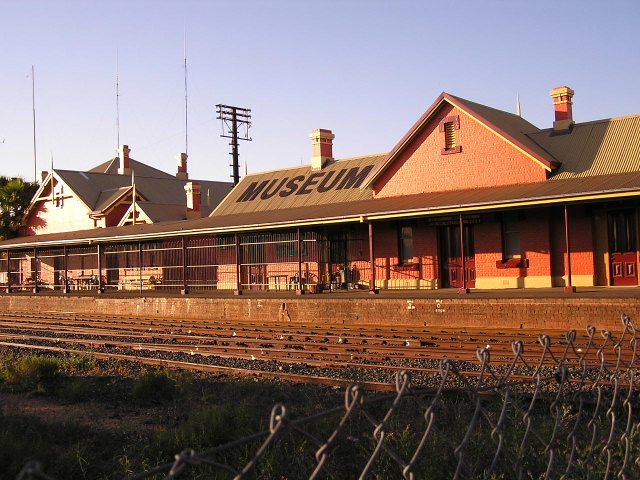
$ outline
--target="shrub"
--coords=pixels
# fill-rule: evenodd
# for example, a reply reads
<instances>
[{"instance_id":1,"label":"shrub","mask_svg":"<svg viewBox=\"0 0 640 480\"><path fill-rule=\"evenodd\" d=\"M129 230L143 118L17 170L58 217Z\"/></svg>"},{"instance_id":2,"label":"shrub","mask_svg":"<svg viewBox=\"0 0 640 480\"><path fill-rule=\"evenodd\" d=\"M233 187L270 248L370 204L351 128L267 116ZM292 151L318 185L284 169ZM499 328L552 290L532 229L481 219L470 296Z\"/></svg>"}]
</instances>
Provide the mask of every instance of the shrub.
<instances>
[{"instance_id":1,"label":"shrub","mask_svg":"<svg viewBox=\"0 0 640 480\"><path fill-rule=\"evenodd\" d=\"M177 391L175 379L171 378L166 370L160 369L153 369L147 371L140 376L133 389L133 397L141 404L146 405L154 403L159 403L171 400L175 397Z\"/></svg>"},{"instance_id":2,"label":"shrub","mask_svg":"<svg viewBox=\"0 0 640 480\"><path fill-rule=\"evenodd\" d=\"M2 372L2 378L9 384L15 387L30 388L43 381L50 381L55 377L60 368L60 361L55 358L35 355L24 357L12 363L6 363Z\"/></svg>"}]
</instances>

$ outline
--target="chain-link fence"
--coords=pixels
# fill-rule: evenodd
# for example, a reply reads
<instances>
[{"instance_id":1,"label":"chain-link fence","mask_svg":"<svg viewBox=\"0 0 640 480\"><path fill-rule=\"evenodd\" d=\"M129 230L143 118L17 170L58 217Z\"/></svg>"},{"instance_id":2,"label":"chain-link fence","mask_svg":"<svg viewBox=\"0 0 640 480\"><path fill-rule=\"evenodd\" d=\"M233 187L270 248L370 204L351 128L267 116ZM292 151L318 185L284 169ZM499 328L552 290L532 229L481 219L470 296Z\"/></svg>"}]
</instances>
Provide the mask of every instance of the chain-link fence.
<instances>
[{"instance_id":1,"label":"chain-link fence","mask_svg":"<svg viewBox=\"0 0 640 480\"><path fill-rule=\"evenodd\" d=\"M627 316L622 316L624 331L618 335L588 327L588 343L576 342L576 331L569 332L560 344L552 345L549 337L542 335L538 339L543 348L542 356L535 364L525 359L523 342L513 342L513 359L492 362L491 348L478 349L475 369L446 359L429 386L412 383L411 372L398 372L394 394L373 395L356 384L346 389L344 405L303 418L293 419L284 404L273 407L268 430L198 453L188 448L176 455L174 461L128 478L134 480L153 478L272 479L555 479L640 479L639 400L634 374L638 359L636 330ZM50 478L34 463L26 466L19 476L20 480Z\"/></svg>"}]
</instances>

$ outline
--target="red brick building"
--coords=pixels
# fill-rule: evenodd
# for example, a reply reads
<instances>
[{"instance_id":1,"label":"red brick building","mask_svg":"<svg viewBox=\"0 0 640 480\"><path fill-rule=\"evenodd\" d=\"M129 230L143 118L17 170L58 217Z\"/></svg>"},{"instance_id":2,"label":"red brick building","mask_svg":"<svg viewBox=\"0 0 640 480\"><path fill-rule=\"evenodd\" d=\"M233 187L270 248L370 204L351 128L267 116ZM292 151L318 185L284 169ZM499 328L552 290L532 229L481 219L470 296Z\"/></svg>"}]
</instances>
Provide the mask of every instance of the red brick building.
<instances>
[{"instance_id":1,"label":"red brick building","mask_svg":"<svg viewBox=\"0 0 640 480\"><path fill-rule=\"evenodd\" d=\"M16 286L26 278L42 278L45 270L50 279L63 271L100 276L100 287L122 288L122 282L136 278L139 288L153 288L147 280L154 277L154 288L205 289L291 289L315 291L324 288L335 288L472 289L557 287L638 285L637 201L640 197L640 116L576 123L572 114L573 91L565 86L552 90L551 128L539 129L521 117L443 93L388 154L333 160L333 132L318 129L312 133L314 153L311 165L246 176L207 218L19 238L0 244L6 283ZM46 258L58 258L56 266Z\"/></svg>"}]
</instances>

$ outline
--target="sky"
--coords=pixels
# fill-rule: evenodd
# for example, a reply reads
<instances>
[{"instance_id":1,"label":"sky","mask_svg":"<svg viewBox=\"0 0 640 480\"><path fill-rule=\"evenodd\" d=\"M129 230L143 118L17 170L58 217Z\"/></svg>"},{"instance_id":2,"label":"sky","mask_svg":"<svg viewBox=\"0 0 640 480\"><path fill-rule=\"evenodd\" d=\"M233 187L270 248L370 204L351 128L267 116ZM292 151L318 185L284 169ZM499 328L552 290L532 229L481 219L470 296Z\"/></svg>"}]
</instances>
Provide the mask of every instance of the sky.
<instances>
[{"instance_id":1,"label":"sky","mask_svg":"<svg viewBox=\"0 0 640 480\"><path fill-rule=\"evenodd\" d=\"M335 133L333 154L337 159L389 152L442 92L515 113L519 96L523 117L542 129L553 123L552 88L567 85L575 91L573 110L576 122L640 114L640 93L637 88L640 71L640 1L409 0L181 0L2 0L0 27L2 69L0 73L0 175L33 179L53 164L56 169L87 170L117 155L118 144L128 144L132 158L170 173L176 173L176 155L187 150L190 179L231 181L229 139L219 136L225 131L216 113L217 103L251 109L250 141L239 142L241 172L252 173L309 164L313 155L309 133L319 127Z\"/></svg>"}]
</instances>

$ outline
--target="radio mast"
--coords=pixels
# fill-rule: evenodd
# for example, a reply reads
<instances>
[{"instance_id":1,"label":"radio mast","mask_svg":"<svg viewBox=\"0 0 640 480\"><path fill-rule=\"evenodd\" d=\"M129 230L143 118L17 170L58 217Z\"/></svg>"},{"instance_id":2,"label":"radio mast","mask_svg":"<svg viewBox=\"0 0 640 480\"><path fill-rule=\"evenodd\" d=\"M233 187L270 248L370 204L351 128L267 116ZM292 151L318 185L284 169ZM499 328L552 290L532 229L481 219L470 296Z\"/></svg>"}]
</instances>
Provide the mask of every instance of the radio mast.
<instances>
[{"instance_id":1,"label":"radio mast","mask_svg":"<svg viewBox=\"0 0 640 480\"><path fill-rule=\"evenodd\" d=\"M34 68L33 64L31 68L32 80L32 106L33 128L33 143L34 165L34 182L38 182L37 173L37 160L36 137L36 121L35 98L35 87Z\"/></svg>"}]
</instances>

